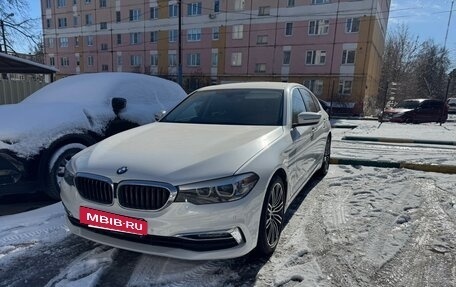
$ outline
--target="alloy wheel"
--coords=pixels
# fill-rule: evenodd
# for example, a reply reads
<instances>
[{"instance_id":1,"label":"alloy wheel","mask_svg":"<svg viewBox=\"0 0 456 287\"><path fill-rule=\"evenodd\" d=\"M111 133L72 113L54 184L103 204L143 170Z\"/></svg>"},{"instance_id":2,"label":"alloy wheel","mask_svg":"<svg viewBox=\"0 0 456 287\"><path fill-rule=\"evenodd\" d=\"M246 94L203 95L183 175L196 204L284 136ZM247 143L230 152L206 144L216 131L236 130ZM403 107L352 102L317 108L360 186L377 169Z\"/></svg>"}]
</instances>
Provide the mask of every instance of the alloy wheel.
<instances>
[{"instance_id":1,"label":"alloy wheel","mask_svg":"<svg viewBox=\"0 0 456 287\"><path fill-rule=\"evenodd\" d=\"M272 188L269 195L267 208L266 219L266 232L267 242L270 247L276 246L280 237L280 233L281 231L283 218L284 200L284 190L282 184L276 182Z\"/></svg>"}]
</instances>

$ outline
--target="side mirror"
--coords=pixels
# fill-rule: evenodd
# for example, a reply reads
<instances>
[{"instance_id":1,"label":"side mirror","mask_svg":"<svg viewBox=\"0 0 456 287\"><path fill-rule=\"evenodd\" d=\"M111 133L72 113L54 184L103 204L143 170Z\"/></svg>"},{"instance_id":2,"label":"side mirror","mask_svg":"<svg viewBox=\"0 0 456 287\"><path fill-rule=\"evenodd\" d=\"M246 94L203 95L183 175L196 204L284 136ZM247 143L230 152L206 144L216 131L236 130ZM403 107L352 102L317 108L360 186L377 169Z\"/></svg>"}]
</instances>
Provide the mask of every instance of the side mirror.
<instances>
[{"instance_id":1,"label":"side mirror","mask_svg":"<svg viewBox=\"0 0 456 287\"><path fill-rule=\"evenodd\" d=\"M127 101L125 98L112 98L111 104L112 106L113 111L116 115L120 114L118 113L124 109L125 109Z\"/></svg>"},{"instance_id":2,"label":"side mirror","mask_svg":"<svg viewBox=\"0 0 456 287\"><path fill-rule=\"evenodd\" d=\"M155 121L159 121L160 120L165 116L167 112L163 110L161 111L156 113L155 116Z\"/></svg>"},{"instance_id":3,"label":"side mirror","mask_svg":"<svg viewBox=\"0 0 456 287\"><path fill-rule=\"evenodd\" d=\"M314 125L319 123L322 117L322 115L318 113L312 112L300 112L302 113L298 114L298 121L297 123L293 123L293 126L299 126Z\"/></svg>"}]
</instances>

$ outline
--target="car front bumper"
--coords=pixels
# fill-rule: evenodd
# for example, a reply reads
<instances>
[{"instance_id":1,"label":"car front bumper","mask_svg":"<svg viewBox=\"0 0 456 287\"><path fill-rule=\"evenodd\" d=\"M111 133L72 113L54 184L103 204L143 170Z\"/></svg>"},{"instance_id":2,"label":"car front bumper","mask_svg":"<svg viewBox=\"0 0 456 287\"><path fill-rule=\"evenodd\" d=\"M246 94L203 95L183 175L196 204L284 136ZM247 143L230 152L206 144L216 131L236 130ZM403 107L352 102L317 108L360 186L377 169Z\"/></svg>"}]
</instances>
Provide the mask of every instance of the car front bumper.
<instances>
[{"instance_id":1,"label":"car front bumper","mask_svg":"<svg viewBox=\"0 0 456 287\"><path fill-rule=\"evenodd\" d=\"M239 200L225 203L198 205L183 202L173 203L161 211L147 211L126 209L120 206L116 200L110 206L91 202L81 197L76 188L64 182L62 186L61 198L67 213L67 223L71 232L84 238L108 245L128 250L154 255L190 260L225 259L239 257L248 253L256 246L262 203L264 192L261 191L261 187L256 187L245 197ZM148 228L147 235L137 235L95 228L80 223L80 216L79 212L81 206L140 219L146 220ZM239 236L228 236L234 229Z\"/></svg>"}]
</instances>

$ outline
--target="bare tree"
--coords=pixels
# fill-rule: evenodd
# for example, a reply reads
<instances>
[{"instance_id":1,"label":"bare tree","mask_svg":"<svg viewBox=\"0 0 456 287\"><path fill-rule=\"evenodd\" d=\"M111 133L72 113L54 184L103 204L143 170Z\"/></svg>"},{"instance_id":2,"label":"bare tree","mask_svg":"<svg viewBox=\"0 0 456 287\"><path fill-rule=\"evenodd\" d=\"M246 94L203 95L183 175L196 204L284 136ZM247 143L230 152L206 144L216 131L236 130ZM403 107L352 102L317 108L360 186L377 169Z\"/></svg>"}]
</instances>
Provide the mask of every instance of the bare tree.
<instances>
[{"instance_id":1,"label":"bare tree","mask_svg":"<svg viewBox=\"0 0 456 287\"><path fill-rule=\"evenodd\" d=\"M15 52L16 47L21 48L22 51L27 50L31 50L39 44L41 36L36 27L39 27L39 19L31 19L29 12L29 5L27 0L0 0L0 19L3 23L3 28L4 30L6 43L4 43L2 39L3 48L6 46L9 51Z\"/></svg>"}]
</instances>

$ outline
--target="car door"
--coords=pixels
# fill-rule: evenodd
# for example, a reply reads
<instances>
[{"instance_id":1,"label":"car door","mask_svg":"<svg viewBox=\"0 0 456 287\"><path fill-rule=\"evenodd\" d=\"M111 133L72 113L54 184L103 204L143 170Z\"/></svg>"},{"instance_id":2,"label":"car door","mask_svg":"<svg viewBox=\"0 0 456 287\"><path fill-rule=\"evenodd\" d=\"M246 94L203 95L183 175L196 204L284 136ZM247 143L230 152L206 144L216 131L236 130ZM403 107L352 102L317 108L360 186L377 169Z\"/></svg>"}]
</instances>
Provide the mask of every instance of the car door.
<instances>
[{"instance_id":1,"label":"car door","mask_svg":"<svg viewBox=\"0 0 456 287\"><path fill-rule=\"evenodd\" d=\"M321 163L326 143L326 122L321 111L318 101L312 93L306 89L300 88L299 90L303 98L307 111L318 113L322 115L322 116L318 124L311 126L311 145L309 146L309 150L312 156L312 168L317 168L320 163Z\"/></svg>"},{"instance_id":2,"label":"car door","mask_svg":"<svg viewBox=\"0 0 456 287\"><path fill-rule=\"evenodd\" d=\"M300 189L302 185L308 178L311 172L311 168L313 161L311 153L309 151L312 139L312 126L295 126L290 129L290 134L292 142L286 152L288 159L288 166L289 180L292 192L288 195L291 197ZM297 87L291 90L291 115L289 116L292 124L297 123L298 114L307 111L301 94Z\"/></svg>"},{"instance_id":3,"label":"car door","mask_svg":"<svg viewBox=\"0 0 456 287\"><path fill-rule=\"evenodd\" d=\"M433 121L434 115L436 112L434 108L433 109L432 101L426 100L421 103L419 108L416 113L416 118L414 119L418 122L428 122Z\"/></svg>"}]
</instances>

